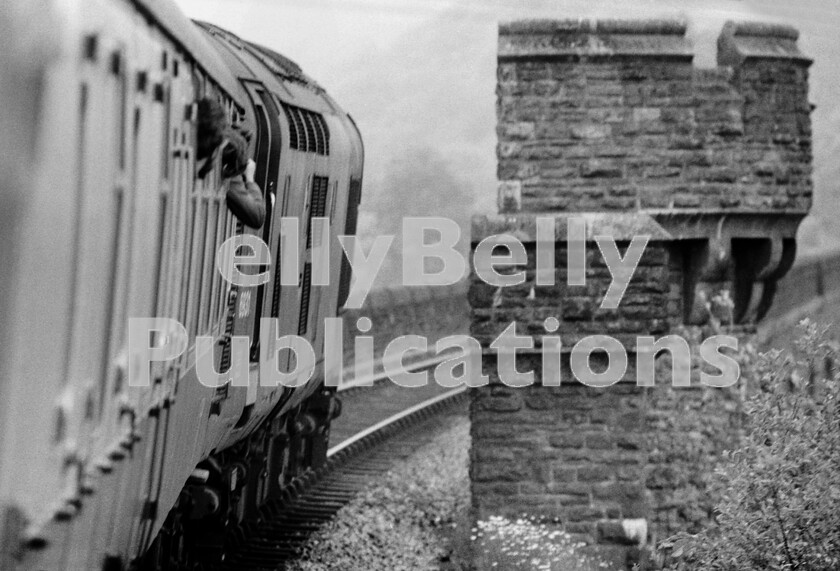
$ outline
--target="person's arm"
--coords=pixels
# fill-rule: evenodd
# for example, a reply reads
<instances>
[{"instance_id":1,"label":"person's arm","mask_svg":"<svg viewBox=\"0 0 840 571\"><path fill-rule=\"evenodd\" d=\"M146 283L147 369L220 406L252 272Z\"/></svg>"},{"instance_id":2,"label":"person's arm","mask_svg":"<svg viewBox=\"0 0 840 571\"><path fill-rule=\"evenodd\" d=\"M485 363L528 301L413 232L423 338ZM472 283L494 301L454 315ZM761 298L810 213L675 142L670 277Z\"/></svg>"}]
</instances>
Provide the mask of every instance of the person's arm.
<instances>
[{"instance_id":1,"label":"person's arm","mask_svg":"<svg viewBox=\"0 0 840 571\"><path fill-rule=\"evenodd\" d=\"M266 211L265 200L260 187L253 181L256 167L254 161L249 159L244 174L230 178L226 199L228 208L232 211L235 216L247 226L256 229L260 228L264 224Z\"/></svg>"}]
</instances>

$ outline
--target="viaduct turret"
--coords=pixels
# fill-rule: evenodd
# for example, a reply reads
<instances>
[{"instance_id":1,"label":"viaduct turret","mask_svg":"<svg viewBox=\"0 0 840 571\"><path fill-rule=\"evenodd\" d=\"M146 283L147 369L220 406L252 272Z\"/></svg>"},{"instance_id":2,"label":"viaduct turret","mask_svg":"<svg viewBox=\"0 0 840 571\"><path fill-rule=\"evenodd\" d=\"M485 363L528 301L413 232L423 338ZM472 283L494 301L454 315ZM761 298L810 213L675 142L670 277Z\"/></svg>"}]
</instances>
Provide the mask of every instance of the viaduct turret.
<instances>
[{"instance_id":1,"label":"viaduct turret","mask_svg":"<svg viewBox=\"0 0 840 571\"><path fill-rule=\"evenodd\" d=\"M681 333L696 349L714 321L730 332L746 333L770 309L777 282L794 263L796 229L811 205L811 132L807 77L810 61L797 49L797 31L787 26L747 23L726 23L718 41L718 68L697 69L684 22L664 21L522 21L499 26L497 104L498 214L473 218L473 249L486 237L508 233L524 243L527 255L525 284L500 289L471 276L472 335L482 342L489 386L473 389L471 477L475 518L526 513L540 516L622 565L634 561L642 544L706 524L711 512L704 482L717 455L739 435L740 387L714 388L698 384L696 353L691 387L672 387L669 367L658 367L655 387L639 386L635 368L638 337ZM569 370L568 351L584 337L602 334L615 338L626 348L628 367L620 382L597 389L577 383ZM647 235L650 240L617 309L600 309L611 278L595 236L611 236L623 251L634 236ZM492 342L513 321L519 334L534 336L535 348L517 352L516 369L536 371L534 385L514 389L501 383ZM536 284L537 217L554 217L555 285ZM586 285L569 285L567 219L585 220ZM540 340L550 333L562 339L562 385L544 384ZM595 371L608 365L597 351L589 356ZM697 423L686 430L686 418Z\"/></svg>"}]
</instances>

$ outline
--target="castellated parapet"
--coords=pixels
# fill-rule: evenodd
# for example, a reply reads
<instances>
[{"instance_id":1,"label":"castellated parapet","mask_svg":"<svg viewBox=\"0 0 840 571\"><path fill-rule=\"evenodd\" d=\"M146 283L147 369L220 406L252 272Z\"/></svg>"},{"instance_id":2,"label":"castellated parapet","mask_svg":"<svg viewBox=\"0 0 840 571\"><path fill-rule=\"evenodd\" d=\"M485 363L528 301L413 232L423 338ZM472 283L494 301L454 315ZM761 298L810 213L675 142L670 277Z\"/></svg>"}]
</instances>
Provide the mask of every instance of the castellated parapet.
<instances>
[{"instance_id":1,"label":"castellated parapet","mask_svg":"<svg viewBox=\"0 0 840 571\"><path fill-rule=\"evenodd\" d=\"M521 22L500 27L498 63L498 177L500 181L500 212L670 210L745 211L805 213L810 205L812 187L810 179L811 149L810 108L807 98L807 70L810 63L796 48L797 31L787 27L728 23L720 38L718 58L722 66L715 69L695 69L684 23L666 22Z\"/></svg>"},{"instance_id":2,"label":"castellated parapet","mask_svg":"<svg viewBox=\"0 0 840 571\"><path fill-rule=\"evenodd\" d=\"M708 335L710 319L747 332L771 307L776 284L794 262L796 229L811 205L811 107L807 96L809 60L797 48L798 31L786 26L728 22L718 40L718 68L697 69L683 21L522 21L499 26L497 105L498 214L473 218L472 247L488 236L511 233L526 245L527 265L525 284L497 289L471 276L472 335L482 342L488 386L472 390L472 496L476 520L527 513L543 517L619 565L629 565L645 551L642 546L681 530L696 530L710 521L712 501L704 485L720 451L737 441L741 418L739 388L671 387L670 367L660 367L654 388L637 386L634 367L637 336L683 333L696 350L702 326ZM566 257L570 244L562 231L555 234L555 286L535 285L536 218L550 215L562 229L571 216L588 220L586 286L567 285ZM584 336L606 334L621 341L629 356L627 374L614 386L598 389L577 384L569 370L568 349ZM599 308L612 278L593 236L612 235L622 252L634 235L651 236L643 257L617 310ZM501 384L490 342L515 320L518 334L534 336L535 349L518 351L517 369L535 371L535 384L521 389ZM549 317L557 318L564 351L562 386L543 386L540 340ZM713 297L733 300L724 315L714 315Z\"/></svg>"}]
</instances>

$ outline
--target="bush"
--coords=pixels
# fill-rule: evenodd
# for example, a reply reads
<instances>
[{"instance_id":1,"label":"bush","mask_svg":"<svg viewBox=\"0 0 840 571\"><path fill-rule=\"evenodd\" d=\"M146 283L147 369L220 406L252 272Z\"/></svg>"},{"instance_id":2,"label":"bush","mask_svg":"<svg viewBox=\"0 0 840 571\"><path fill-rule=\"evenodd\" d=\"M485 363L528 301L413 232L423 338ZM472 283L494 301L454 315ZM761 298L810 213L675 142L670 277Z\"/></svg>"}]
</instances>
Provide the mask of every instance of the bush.
<instances>
[{"instance_id":1,"label":"bush","mask_svg":"<svg viewBox=\"0 0 840 571\"><path fill-rule=\"evenodd\" d=\"M678 570L835 570L840 568L840 402L840 347L826 337L825 331L805 320L800 326L802 335L789 355L774 351L761 355L747 374L749 395L745 404L747 432L738 448L724 454L712 481L713 494L719 499L715 513L715 525L695 535L682 533L662 543L660 552L666 568Z\"/></svg>"},{"instance_id":2,"label":"bush","mask_svg":"<svg viewBox=\"0 0 840 571\"><path fill-rule=\"evenodd\" d=\"M454 419L441 419L443 430L430 442L421 446L407 459L399 462L387 473L373 480L371 485L338 512L336 517L309 538L298 560L289 563L286 567L289 571L404 571L436 568L437 560L443 555L438 532L446 525L451 525L459 513L465 510L469 502L468 458L469 442L469 424L466 418L459 417Z\"/></svg>"}]
</instances>

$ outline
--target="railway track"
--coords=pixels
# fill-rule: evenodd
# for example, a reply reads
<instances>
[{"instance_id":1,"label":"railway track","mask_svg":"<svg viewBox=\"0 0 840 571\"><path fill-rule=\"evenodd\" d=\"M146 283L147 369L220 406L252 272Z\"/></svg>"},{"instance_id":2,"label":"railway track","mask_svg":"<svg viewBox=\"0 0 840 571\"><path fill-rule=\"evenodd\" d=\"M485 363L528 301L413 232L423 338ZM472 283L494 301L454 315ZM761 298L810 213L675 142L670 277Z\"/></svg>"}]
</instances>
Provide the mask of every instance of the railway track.
<instances>
[{"instance_id":1,"label":"railway track","mask_svg":"<svg viewBox=\"0 0 840 571\"><path fill-rule=\"evenodd\" d=\"M406 389L385 381L387 376L378 373L375 378L346 384L338 389L343 402L343 414L336 420L330 438L337 443L328 450L326 463L321 469L309 471L289 484L279 498L265 506L257 519L242 529L232 549L228 549L222 570L283 570L288 562L296 557L307 538L375 479L435 436L442 417L466 413L467 388L446 389L432 382L426 387L419 389ZM408 368L415 371L431 368L446 357L416 359Z\"/></svg>"}]
</instances>

